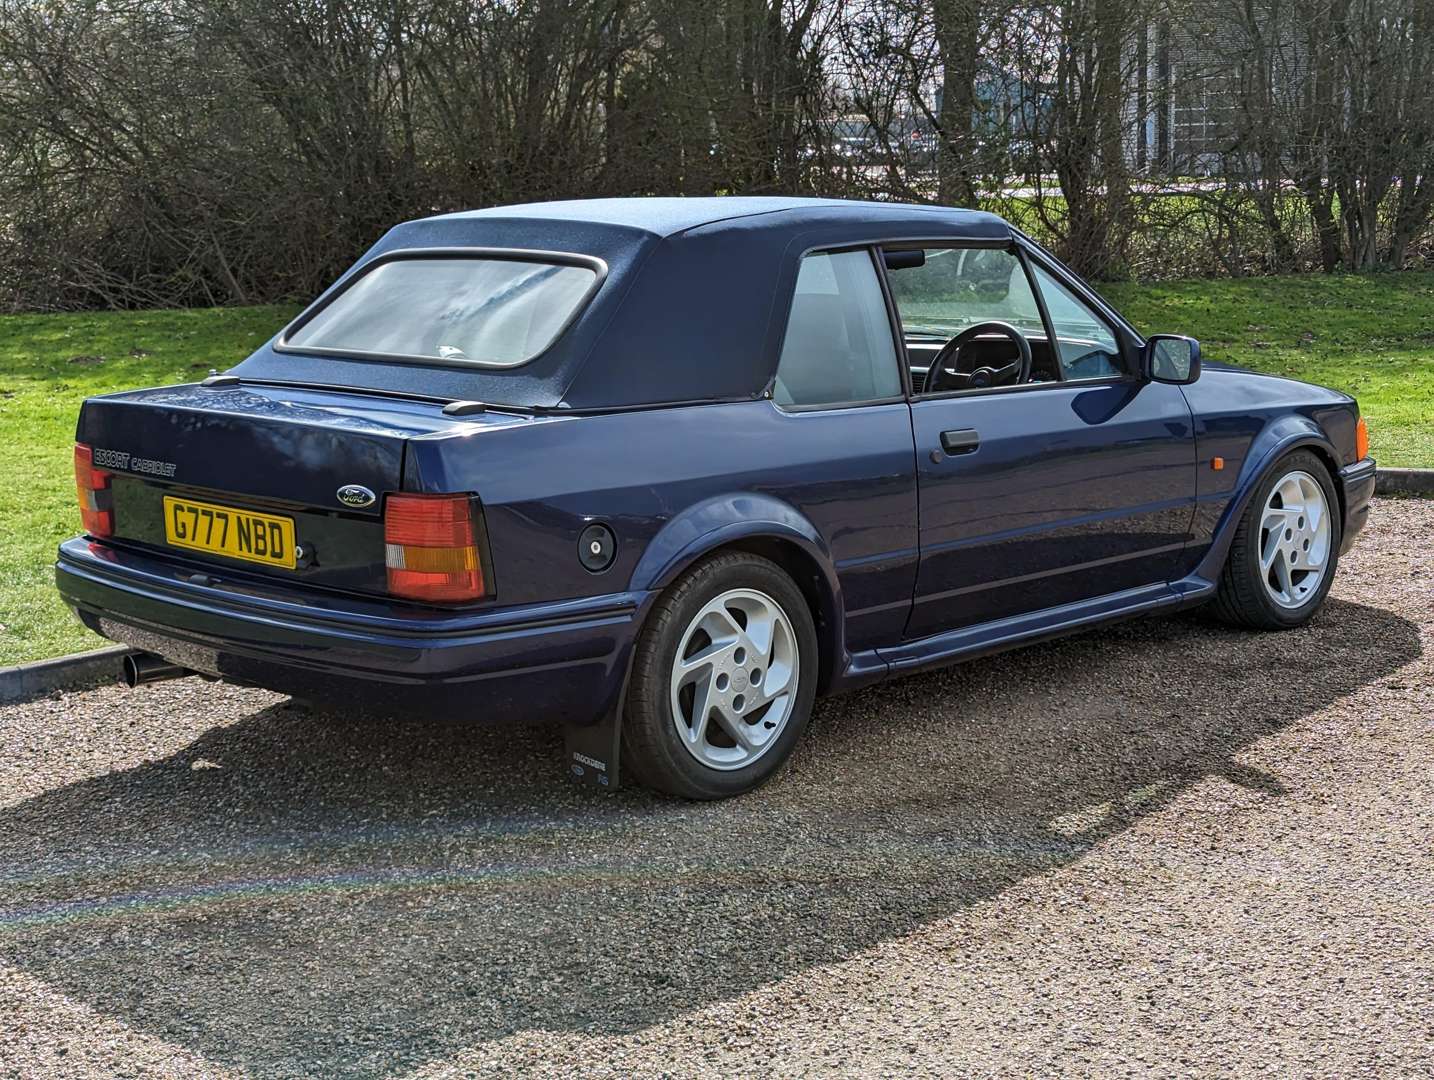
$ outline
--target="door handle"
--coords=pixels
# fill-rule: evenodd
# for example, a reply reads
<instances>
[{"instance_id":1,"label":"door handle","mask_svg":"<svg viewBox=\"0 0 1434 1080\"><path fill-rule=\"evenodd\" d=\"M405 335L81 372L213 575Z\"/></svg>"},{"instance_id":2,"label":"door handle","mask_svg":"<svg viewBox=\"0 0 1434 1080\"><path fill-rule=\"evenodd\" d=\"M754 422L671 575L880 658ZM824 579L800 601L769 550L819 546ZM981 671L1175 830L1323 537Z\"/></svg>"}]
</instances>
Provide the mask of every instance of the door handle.
<instances>
[{"instance_id":1,"label":"door handle","mask_svg":"<svg viewBox=\"0 0 1434 1080\"><path fill-rule=\"evenodd\" d=\"M978 432L974 429L958 429L943 431L940 436L942 449L949 454L963 454L973 452L979 447L980 439Z\"/></svg>"}]
</instances>

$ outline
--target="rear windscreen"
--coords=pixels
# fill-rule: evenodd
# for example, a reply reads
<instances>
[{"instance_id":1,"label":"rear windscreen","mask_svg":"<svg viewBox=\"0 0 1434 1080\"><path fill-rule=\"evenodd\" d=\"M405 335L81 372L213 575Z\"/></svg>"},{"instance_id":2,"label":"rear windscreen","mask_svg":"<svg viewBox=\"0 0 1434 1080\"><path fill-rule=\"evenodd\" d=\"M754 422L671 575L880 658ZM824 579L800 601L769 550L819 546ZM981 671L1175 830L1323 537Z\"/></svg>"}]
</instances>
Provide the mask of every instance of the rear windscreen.
<instances>
[{"instance_id":1,"label":"rear windscreen","mask_svg":"<svg viewBox=\"0 0 1434 1080\"><path fill-rule=\"evenodd\" d=\"M502 367L518 366L542 353L572 320L600 282L597 271L590 266L479 257L400 258L376 264L285 336L280 346L301 351L364 355Z\"/></svg>"}]
</instances>

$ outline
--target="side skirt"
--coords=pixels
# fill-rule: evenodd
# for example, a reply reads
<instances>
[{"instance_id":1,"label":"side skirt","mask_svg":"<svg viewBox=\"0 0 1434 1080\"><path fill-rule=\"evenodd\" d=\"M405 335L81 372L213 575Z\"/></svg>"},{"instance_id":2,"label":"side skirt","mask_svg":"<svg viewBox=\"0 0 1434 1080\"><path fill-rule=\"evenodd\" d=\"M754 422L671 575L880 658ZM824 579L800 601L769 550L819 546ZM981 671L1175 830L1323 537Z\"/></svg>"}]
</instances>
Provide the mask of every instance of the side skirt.
<instances>
[{"instance_id":1,"label":"side skirt","mask_svg":"<svg viewBox=\"0 0 1434 1080\"><path fill-rule=\"evenodd\" d=\"M837 688L846 689L872 681L861 676L872 667L871 656L887 663L890 675L908 674L1074 633L1096 625L1157 612L1178 610L1201 602L1214 591L1214 583L1193 576L1172 584L1162 583L942 633L853 656L847 672L857 676L849 682L845 673Z\"/></svg>"}]
</instances>

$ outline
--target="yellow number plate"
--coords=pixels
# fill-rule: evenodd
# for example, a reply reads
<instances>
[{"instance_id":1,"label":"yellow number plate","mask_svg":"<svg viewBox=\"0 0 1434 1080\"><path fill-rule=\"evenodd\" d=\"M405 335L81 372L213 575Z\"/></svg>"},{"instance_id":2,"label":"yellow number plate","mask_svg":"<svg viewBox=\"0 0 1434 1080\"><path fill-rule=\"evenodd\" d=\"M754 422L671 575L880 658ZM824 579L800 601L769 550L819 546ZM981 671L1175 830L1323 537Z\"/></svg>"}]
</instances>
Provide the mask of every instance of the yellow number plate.
<instances>
[{"instance_id":1,"label":"yellow number plate","mask_svg":"<svg viewBox=\"0 0 1434 1080\"><path fill-rule=\"evenodd\" d=\"M248 561L292 569L296 567L294 523L292 519L219 505L164 496L165 540L172 545Z\"/></svg>"}]
</instances>

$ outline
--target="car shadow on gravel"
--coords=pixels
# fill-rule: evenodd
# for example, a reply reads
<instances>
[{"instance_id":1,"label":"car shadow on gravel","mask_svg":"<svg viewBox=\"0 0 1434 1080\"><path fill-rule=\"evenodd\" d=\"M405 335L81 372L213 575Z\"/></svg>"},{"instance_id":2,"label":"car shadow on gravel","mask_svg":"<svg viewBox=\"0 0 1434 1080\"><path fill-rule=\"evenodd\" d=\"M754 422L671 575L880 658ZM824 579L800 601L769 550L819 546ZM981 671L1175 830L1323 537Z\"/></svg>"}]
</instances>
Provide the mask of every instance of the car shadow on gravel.
<instances>
[{"instance_id":1,"label":"car shadow on gravel","mask_svg":"<svg viewBox=\"0 0 1434 1080\"><path fill-rule=\"evenodd\" d=\"M1239 763L1240 751L1419 656L1419 628L1385 610L1333 601L1310 628L1285 634L1248 635L1185 618L1133 622L823 702L791 767L759 793L730 803L692 806L629 789L604 795L570 787L560 775L558 733L404 719L356 720L312 715L286 702L214 728L174 756L60 788L0 812L0 958L126 1025L257 1075L375 1076L413 1067L518 1030L627 1032L869 947L992 896L1023 878L1062 866L1208 777L1237 786L1241 798L1286 798L1278 774ZM164 727L159 692L126 718Z\"/></svg>"}]
</instances>

